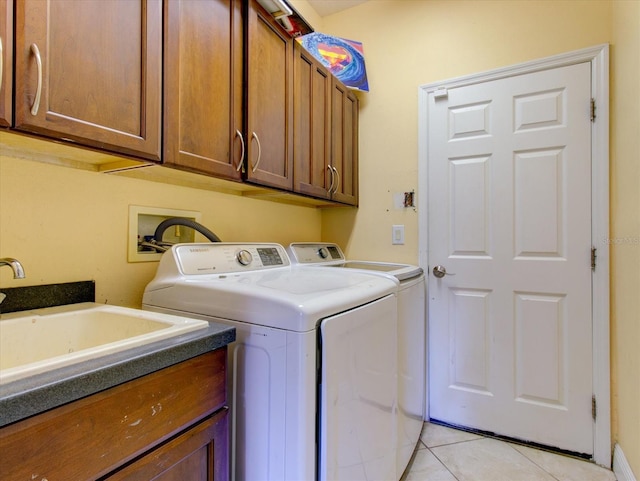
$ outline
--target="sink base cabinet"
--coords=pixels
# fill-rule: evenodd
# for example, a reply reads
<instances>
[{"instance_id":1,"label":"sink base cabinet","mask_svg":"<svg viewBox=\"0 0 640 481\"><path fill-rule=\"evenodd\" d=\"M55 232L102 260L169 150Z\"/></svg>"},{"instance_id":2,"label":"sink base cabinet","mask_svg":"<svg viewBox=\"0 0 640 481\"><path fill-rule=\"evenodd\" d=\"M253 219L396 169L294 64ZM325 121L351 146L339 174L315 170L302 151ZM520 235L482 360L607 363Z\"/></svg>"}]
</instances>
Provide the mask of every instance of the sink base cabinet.
<instances>
[{"instance_id":1,"label":"sink base cabinet","mask_svg":"<svg viewBox=\"0 0 640 481\"><path fill-rule=\"evenodd\" d=\"M229 470L226 395L226 348L222 348L92 395L0 429L0 472L4 481L31 479L68 480L123 479L202 480L227 480Z\"/></svg>"}]
</instances>

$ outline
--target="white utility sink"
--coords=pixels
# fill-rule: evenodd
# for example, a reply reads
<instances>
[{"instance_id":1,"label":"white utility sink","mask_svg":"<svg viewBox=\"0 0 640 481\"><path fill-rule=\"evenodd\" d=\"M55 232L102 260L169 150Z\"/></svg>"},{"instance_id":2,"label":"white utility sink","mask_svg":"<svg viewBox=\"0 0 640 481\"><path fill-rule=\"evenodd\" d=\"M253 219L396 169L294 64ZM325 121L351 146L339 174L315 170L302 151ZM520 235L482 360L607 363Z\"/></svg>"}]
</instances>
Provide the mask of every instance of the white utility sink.
<instances>
[{"instance_id":1,"label":"white utility sink","mask_svg":"<svg viewBox=\"0 0 640 481\"><path fill-rule=\"evenodd\" d=\"M0 385L36 374L139 346L207 327L209 323L205 321L128 308L90 303L72 305L0 315Z\"/></svg>"}]
</instances>

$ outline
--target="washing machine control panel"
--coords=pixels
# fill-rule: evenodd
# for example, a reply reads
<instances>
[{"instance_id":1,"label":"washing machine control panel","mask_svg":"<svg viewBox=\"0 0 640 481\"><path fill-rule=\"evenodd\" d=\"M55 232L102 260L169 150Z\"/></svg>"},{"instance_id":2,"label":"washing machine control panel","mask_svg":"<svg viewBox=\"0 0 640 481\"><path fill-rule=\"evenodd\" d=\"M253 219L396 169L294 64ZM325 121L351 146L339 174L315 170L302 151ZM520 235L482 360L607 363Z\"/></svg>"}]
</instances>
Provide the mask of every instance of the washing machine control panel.
<instances>
[{"instance_id":1,"label":"washing machine control panel","mask_svg":"<svg viewBox=\"0 0 640 481\"><path fill-rule=\"evenodd\" d=\"M231 243L201 243L196 244L181 244L173 246L171 252L183 275L199 275L224 274L289 266L290 262L285 250L281 245L260 243L249 244Z\"/></svg>"},{"instance_id":2,"label":"washing machine control panel","mask_svg":"<svg viewBox=\"0 0 640 481\"><path fill-rule=\"evenodd\" d=\"M299 264L337 263L345 261L345 256L338 245L331 243L291 243L288 249L289 254L293 261Z\"/></svg>"}]
</instances>

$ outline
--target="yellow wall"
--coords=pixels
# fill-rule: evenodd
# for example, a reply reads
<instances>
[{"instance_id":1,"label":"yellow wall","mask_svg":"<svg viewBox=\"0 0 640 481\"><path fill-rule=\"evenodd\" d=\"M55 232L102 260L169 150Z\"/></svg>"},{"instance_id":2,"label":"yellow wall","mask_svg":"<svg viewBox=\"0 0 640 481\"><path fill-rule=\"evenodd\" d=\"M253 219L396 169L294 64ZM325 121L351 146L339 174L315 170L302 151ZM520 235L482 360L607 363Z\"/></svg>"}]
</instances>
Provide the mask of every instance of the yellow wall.
<instances>
[{"instance_id":1,"label":"yellow wall","mask_svg":"<svg viewBox=\"0 0 640 481\"><path fill-rule=\"evenodd\" d=\"M418 188L418 89L420 85L488 70L609 42L611 38L611 3L607 1L577 0L545 2L531 1L375 0L323 19L319 31L363 42L370 92L357 94L361 100L360 121L360 207L358 211L342 209L323 214L323 239L339 242L348 253L361 258L413 262L418 262L418 213L410 209L394 209L393 194ZM405 246L391 246L391 224L405 224Z\"/></svg>"},{"instance_id":2,"label":"yellow wall","mask_svg":"<svg viewBox=\"0 0 640 481\"><path fill-rule=\"evenodd\" d=\"M320 236L320 212L314 208L293 206L214 192L75 169L3 156L0 145L0 257L15 257L23 264L28 278L14 281L8 268L0 269L0 287L11 287L95 279L97 302L134 307L139 307L145 286L155 274L157 262L127 263L128 213L130 204L157 207L201 211L201 223L213 231L224 241L265 241L286 244L299 240L316 241Z\"/></svg>"},{"instance_id":3,"label":"yellow wall","mask_svg":"<svg viewBox=\"0 0 640 481\"><path fill-rule=\"evenodd\" d=\"M613 32L611 54L611 228L611 302L613 387L612 392L614 411L613 425L617 428L615 438L622 448L636 478L640 479L640 214L640 2L633 0L613 2Z\"/></svg>"},{"instance_id":4,"label":"yellow wall","mask_svg":"<svg viewBox=\"0 0 640 481\"><path fill-rule=\"evenodd\" d=\"M418 86L606 43L611 43L612 112L611 117L611 236L615 239L631 239L625 244L612 245L612 386L613 440L619 442L637 477L640 473L640 299L640 151L638 145L640 134L640 72L638 64L640 57L640 2L633 0L598 1L560 0L545 2L534 1L376 0L315 21L316 31L362 41L371 92L358 94L361 100L360 123L360 207L357 211L346 209L324 211L322 218L322 239L339 242L351 257L418 263L418 214L412 210L394 210L391 194L417 188ZM391 246L391 224L406 224L406 246ZM308 19L313 17L305 0L298 0L295 4Z\"/></svg>"}]
</instances>

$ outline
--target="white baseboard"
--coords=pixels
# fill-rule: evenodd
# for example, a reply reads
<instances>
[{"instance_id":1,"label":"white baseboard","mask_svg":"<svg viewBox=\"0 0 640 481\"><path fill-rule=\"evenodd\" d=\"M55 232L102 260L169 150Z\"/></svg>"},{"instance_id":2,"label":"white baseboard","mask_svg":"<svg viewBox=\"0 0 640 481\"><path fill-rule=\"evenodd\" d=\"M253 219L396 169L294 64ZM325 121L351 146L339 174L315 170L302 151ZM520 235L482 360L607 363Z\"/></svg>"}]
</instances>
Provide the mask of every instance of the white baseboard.
<instances>
[{"instance_id":1,"label":"white baseboard","mask_svg":"<svg viewBox=\"0 0 640 481\"><path fill-rule=\"evenodd\" d=\"M622 449L619 444L616 444L614 449L613 466L613 471L618 481L637 481L637 480L626 458Z\"/></svg>"}]
</instances>

